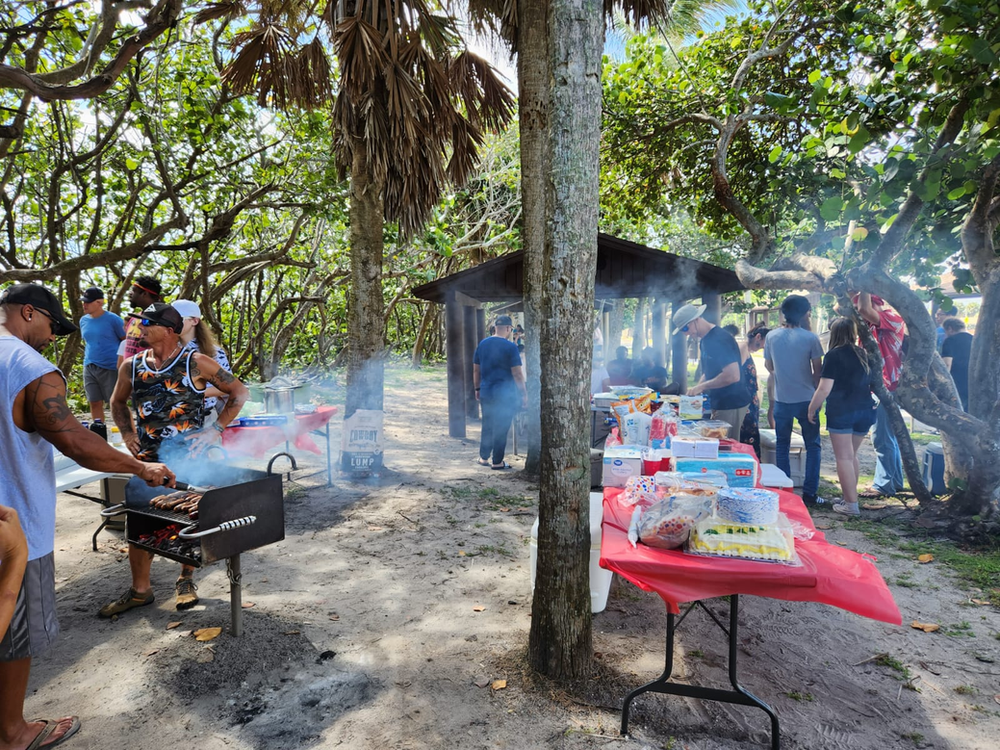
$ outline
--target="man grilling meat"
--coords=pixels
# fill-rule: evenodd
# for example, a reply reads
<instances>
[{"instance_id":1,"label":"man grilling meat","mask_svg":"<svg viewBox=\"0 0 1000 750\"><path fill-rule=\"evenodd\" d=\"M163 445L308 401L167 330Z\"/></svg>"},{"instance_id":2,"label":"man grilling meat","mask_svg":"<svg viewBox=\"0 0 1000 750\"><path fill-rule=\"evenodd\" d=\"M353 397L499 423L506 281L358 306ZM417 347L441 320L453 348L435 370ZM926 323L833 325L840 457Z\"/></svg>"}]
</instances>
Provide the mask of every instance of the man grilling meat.
<instances>
[{"instance_id":1,"label":"man grilling meat","mask_svg":"<svg viewBox=\"0 0 1000 750\"><path fill-rule=\"evenodd\" d=\"M170 463L196 458L220 441L225 426L236 417L249 395L247 387L211 358L182 346L180 338L184 320L175 308L163 303L153 303L142 312L143 341L149 348L124 361L119 369L117 385L111 399L111 413L126 446L141 461L166 461ZM112 617L135 607L151 604L155 600L149 579L153 554L131 545L128 552L133 585L120 597L100 609L101 617ZM176 609L189 609L198 603L192 567L184 566L176 583ZM204 426L204 394L211 384L230 397L217 421L208 427ZM132 507L144 507L161 492L131 481L126 490L127 504ZM135 413L135 422L127 404L131 397Z\"/></svg>"},{"instance_id":2,"label":"man grilling meat","mask_svg":"<svg viewBox=\"0 0 1000 750\"><path fill-rule=\"evenodd\" d=\"M77 421L66 401L67 389L64 375L40 354L58 337L71 334L77 327L67 319L57 296L38 284L26 283L11 285L0 297L0 505L15 509L5 522L19 522L28 546L20 555L25 572L17 590L9 590L14 560L4 556L0 597L15 596L9 627L0 628L0 747L54 747L70 737L81 728L78 717L26 722L22 711L33 658L48 652L58 634L53 556L56 512L56 493L53 446L86 468L101 472L126 472L136 474L154 486L173 485L174 474L160 463L143 463L115 449Z\"/></svg>"}]
</instances>

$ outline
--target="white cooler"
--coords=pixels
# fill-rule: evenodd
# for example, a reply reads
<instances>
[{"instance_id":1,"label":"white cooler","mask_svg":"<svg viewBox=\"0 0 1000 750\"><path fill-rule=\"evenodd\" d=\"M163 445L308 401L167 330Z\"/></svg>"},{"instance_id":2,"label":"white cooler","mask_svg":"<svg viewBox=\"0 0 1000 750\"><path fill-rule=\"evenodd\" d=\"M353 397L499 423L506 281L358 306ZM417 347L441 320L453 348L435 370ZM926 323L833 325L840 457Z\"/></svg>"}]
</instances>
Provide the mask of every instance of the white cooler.
<instances>
[{"instance_id":1,"label":"white cooler","mask_svg":"<svg viewBox=\"0 0 1000 750\"><path fill-rule=\"evenodd\" d=\"M599 613L605 609L613 576L613 572L599 566L602 532L601 525L603 514L603 492L590 492L590 520L591 542L589 574L592 608L592 613ZM532 591L535 583L537 560L537 539L539 522L536 518L531 531L530 545L530 575Z\"/></svg>"},{"instance_id":2,"label":"white cooler","mask_svg":"<svg viewBox=\"0 0 1000 750\"><path fill-rule=\"evenodd\" d=\"M804 480L806 454L804 442L800 434L793 431L791 437L789 455L791 477L794 487L802 487ZM776 464L776 435L775 430L761 428L760 432L761 446L761 463Z\"/></svg>"}]
</instances>

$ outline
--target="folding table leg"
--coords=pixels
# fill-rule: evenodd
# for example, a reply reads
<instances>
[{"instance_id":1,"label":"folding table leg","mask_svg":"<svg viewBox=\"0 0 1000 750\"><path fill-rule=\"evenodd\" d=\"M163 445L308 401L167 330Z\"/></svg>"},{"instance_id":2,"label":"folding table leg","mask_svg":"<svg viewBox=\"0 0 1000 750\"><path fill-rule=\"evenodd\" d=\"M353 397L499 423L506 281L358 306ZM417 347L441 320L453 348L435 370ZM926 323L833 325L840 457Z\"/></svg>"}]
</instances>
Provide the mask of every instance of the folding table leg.
<instances>
[{"instance_id":1,"label":"folding table leg","mask_svg":"<svg viewBox=\"0 0 1000 750\"><path fill-rule=\"evenodd\" d=\"M731 595L730 600L730 620L728 629L700 602L694 602L679 619L668 611L665 665L664 673L657 679L632 691L626 698L623 705L621 731L622 736L627 736L630 706L634 698L645 692L654 692L755 707L767 712L771 722L771 750L780 750L780 731L778 718L772 708L741 686L738 680L738 623L739 595ZM724 690L670 682L673 663L673 649L676 629L696 606L701 606L721 630L727 634L729 642L729 677L733 690Z\"/></svg>"}]
</instances>

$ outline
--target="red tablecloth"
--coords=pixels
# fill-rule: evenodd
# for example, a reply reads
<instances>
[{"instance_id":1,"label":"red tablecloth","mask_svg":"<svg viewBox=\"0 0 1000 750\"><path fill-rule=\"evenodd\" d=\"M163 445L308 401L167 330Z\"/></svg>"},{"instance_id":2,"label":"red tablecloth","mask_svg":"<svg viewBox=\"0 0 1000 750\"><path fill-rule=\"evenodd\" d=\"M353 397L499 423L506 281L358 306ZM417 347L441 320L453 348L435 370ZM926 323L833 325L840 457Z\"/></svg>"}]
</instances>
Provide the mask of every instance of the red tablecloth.
<instances>
[{"instance_id":1,"label":"red tablecloth","mask_svg":"<svg viewBox=\"0 0 1000 750\"><path fill-rule=\"evenodd\" d=\"M312 414L295 415L294 419L283 425L244 427L227 427L222 435L222 446L230 455L244 455L260 458L267 454L269 449L286 441L294 444L296 448L318 454L322 452L309 435L311 431L323 428L337 412L337 407L333 406L320 407Z\"/></svg>"},{"instance_id":2,"label":"red tablecloth","mask_svg":"<svg viewBox=\"0 0 1000 750\"><path fill-rule=\"evenodd\" d=\"M796 550L802 566L691 555L678 550L662 550L638 544L634 549L626 536L633 508L617 502L622 489L606 488L604 492L604 513L600 565L624 577L644 590L658 593L672 613L679 613L679 604L733 594L748 594L784 600L822 602L869 618L901 625L901 615L886 585L871 558L828 543L823 533L816 529L802 500L791 492L779 491L780 509L791 520L813 531L811 540L796 540ZM734 450L740 452L754 453L752 447L735 444Z\"/></svg>"}]
</instances>

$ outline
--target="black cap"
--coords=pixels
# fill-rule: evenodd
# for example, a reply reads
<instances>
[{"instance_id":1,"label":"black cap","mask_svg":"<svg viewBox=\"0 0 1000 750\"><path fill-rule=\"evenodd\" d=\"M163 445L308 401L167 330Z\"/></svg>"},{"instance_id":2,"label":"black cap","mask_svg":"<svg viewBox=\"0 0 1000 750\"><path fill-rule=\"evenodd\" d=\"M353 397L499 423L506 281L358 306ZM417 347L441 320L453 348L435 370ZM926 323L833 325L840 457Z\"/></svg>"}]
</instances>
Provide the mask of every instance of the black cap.
<instances>
[{"instance_id":1,"label":"black cap","mask_svg":"<svg viewBox=\"0 0 1000 750\"><path fill-rule=\"evenodd\" d=\"M20 283L7 288L0 297L0 304L15 304L30 305L34 308L48 313L57 325L55 332L57 336L65 336L77 331L77 326L66 317L59 299L51 292L42 286L34 283Z\"/></svg>"},{"instance_id":2,"label":"black cap","mask_svg":"<svg viewBox=\"0 0 1000 750\"><path fill-rule=\"evenodd\" d=\"M512 326L513 325L511 316L506 315L501 315L497 317L495 324L497 326Z\"/></svg>"},{"instance_id":3,"label":"black cap","mask_svg":"<svg viewBox=\"0 0 1000 750\"><path fill-rule=\"evenodd\" d=\"M91 286L87 289L80 298L82 302L87 303L105 299L105 294L100 288Z\"/></svg>"},{"instance_id":4,"label":"black cap","mask_svg":"<svg viewBox=\"0 0 1000 750\"><path fill-rule=\"evenodd\" d=\"M183 320L179 312L169 304L158 302L150 305L142 311L142 317L170 329L179 334L183 328Z\"/></svg>"}]
</instances>

